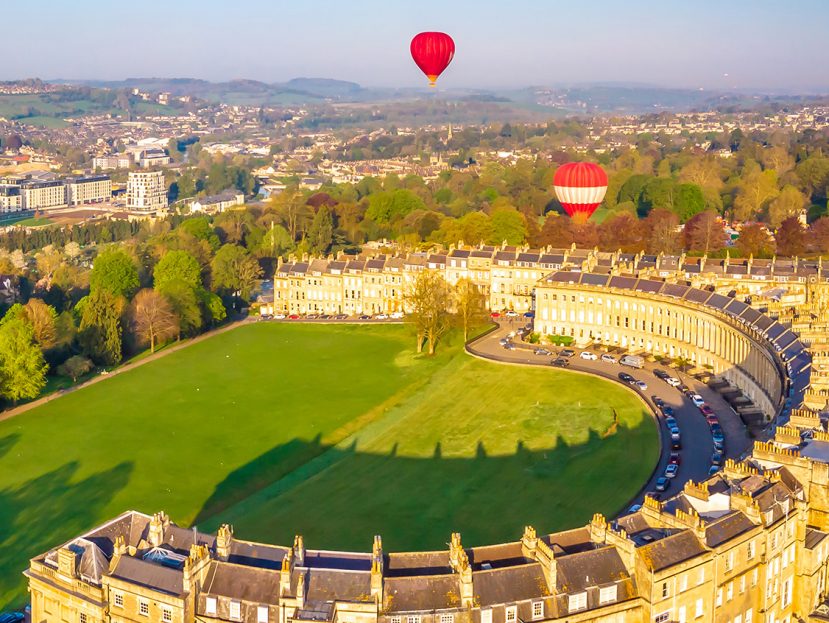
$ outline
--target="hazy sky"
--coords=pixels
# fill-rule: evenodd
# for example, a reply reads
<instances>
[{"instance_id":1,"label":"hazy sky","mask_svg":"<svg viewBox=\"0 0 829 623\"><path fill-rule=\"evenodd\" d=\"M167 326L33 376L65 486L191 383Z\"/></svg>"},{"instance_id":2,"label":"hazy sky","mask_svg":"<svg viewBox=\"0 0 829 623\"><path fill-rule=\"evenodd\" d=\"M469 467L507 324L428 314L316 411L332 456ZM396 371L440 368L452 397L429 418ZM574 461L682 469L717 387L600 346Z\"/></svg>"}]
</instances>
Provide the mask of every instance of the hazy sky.
<instances>
[{"instance_id":1,"label":"hazy sky","mask_svg":"<svg viewBox=\"0 0 829 623\"><path fill-rule=\"evenodd\" d=\"M424 84L407 51L411 36L422 30L442 30L454 36L458 52L441 80L442 87L492 87L604 81L642 82L668 86L719 88L779 88L800 89L829 87L829 37L826 33L829 4L828 0L546 0L418 0L403 2L392 0L4 0L3 61L0 65L0 79L32 78L121 79L129 77L194 77L215 80L247 78L273 82L300 76L352 80L368 86L408 86Z\"/></svg>"}]
</instances>

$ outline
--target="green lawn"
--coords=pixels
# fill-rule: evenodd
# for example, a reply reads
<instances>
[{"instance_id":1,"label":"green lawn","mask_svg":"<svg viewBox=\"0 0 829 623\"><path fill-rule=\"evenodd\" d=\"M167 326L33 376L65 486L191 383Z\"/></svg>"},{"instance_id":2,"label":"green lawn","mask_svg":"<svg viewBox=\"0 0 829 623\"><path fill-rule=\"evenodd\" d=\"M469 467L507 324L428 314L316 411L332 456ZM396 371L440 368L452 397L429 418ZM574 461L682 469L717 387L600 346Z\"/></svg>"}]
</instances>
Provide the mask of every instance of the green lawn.
<instances>
[{"instance_id":1,"label":"green lawn","mask_svg":"<svg viewBox=\"0 0 829 623\"><path fill-rule=\"evenodd\" d=\"M656 432L634 395L610 383L565 372L501 366L468 358L457 344L447 343L435 360L413 355L408 329L394 326L320 326L259 323L224 333L0 423L0 609L26 597L21 575L29 558L131 507L148 512L164 509L181 525L215 526L222 519L232 519L239 537L289 540L295 531L304 533L310 546L369 548L372 535L381 532L388 547L443 547L450 529L461 530L469 544L516 537L529 521L545 531L585 522L596 509L613 514L642 483L656 457ZM616 434L600 440L612 421L611 405L616 407L622 424Z\"/></svg>"}]
</instances>

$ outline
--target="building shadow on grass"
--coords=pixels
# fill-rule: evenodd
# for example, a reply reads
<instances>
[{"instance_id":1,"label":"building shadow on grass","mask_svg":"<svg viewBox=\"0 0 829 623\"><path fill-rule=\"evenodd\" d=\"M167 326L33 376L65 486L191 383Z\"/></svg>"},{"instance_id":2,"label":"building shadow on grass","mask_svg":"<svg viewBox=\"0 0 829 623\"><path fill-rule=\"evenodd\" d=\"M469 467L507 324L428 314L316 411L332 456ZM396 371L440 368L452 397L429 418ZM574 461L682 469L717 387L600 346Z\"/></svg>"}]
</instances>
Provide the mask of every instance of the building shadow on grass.
<instances>
[{"instance_id":1,"label":"building shadow on grass","mask_svg":"<svg viewBox=\"0 0 829 623\"><path fill-rule=\"evenodd\" d=\"M16 488L0 490L0 612L7 607L21 605L25 599L25 583L21 574L28 566L29 558L53 548L93 527L99 521L104 508L128 484L133 468L132 463L124 462L110 469L78 480L76 476L80 466L77 462L69 462L57 469L29 481ZM0 439L0 455L2 450L6 438Z\"/></svg>"},{"instance_id":2,"label":"building shadow on grass","mask_svg":"<svg viewBox=\"0 0 829 623\"><path fill-rule=\"evenodd\" d=\"M524 525L531 524L544 532L584 525L596 511L615 516L647 480L657 458L656 437L638 429L654 426L647 413L635 429L618 426L612 432L591 430L584 441L570 445L560 436L549 448L537 449L531 440L518 441L510 454L489 452L481 441L465 457L447 452L447 443L436 443L432 451L419 457L405 456L405 442L395 443L383 452L363 452L354 447L326 447L317 440L310 442L297 441L277 447L230 475L216 490L199 514L203 528L212 529L224 521L234 524L238 538L290 544L295 534L303 534L309 547L366 550L374 533L383 535L384 544L393 549L443 548L452 531L461 531L469 544L493 543L519 538ZM278 466L279 456L297 457L316 455L291 474ZM239 502L234 506L221 503L228 496ZM265 486L270 474L279 475ZM209 511L222 508L218 515Z\"/></svg>"}]
</instances>

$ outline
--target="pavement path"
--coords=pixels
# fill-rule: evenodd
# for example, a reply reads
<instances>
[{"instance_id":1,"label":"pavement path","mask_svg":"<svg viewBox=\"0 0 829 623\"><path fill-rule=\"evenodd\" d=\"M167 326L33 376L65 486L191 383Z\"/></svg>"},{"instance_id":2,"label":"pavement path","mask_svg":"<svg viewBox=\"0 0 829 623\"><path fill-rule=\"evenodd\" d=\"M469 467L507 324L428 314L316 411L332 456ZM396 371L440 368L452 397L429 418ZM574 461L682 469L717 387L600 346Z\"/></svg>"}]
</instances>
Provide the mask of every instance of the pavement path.
<instances>
[{"instance_id":1,"label":"pavement path","mask_svg":"<svg viewBox=\"0 0 829 623\"><path fill-rule=\"evenodd\" d=\"M649 480L631 503L641 503L645 492L654 492L656 479L664 474L671 450L670 435L662 417L654 403L653 397L658 397L673 408L681 434L682 448L681 452L682 461L676 477L670 480L670 486L664 495L669 496L680 492L688 480L700 481L707 478L713 452L713 442L707 420L686 396L654 375L654 370L662 368L702 396L718 417L725 435L725 457L738 459L751 449L751 441L745 427L737 414L718 393L694 378L657 364L646 362L644 368L639 370L618 364L580 359L579 355L584 349L573 348L577 354L570 358L567 370L594 374L621 383L639 395L648 405L658 423L662 444L662 452L658 464ZM519 338L514 338L515 350L509 350L500 345L500 340L527 323L525 318L499 319L499 328L468 344L467 351L474 355L504 363L553 367L551 363L563 348L547 347L554 355L534 355L535 346L522 343ZM647 390L641 391L620 380L618 374L625 372L647 384ZM598 356L604 351L593 350Z\"/></svg>"}]
</instances>

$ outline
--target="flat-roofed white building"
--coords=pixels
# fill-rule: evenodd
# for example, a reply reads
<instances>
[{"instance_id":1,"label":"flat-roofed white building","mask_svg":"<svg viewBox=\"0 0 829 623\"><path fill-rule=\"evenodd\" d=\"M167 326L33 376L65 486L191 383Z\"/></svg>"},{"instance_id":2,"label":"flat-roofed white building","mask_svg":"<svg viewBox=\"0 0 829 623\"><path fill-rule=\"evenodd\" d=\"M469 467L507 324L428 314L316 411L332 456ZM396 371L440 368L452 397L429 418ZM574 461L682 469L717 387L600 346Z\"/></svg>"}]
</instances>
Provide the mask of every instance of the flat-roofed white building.
<instances>
[{"instance_id":1,"label":"flat-roofed white building","mask_svg":"<svg viewBox=\"0 0 829 623\"><path fill-rule=\"evenodd\" d=\"M66 195L66 203L69 205L75 205L97 203L102 203L111 199L112 191L112 185L111 178L106 175L95 175L79 177L69 178L65 181Z\"/></svg>"},{"instance_id":2,"label":"flat-roofed white building","mask_svg":"<svg viewBox=\"0 0 829 623\"><path fill-rule=\"evenodd\" d=\"M151 172L130 172L127 187L127 209L131 211L148 212L156 212L164 210L168 207L167 190L162 170Z\"/></svg>"}]
</instances>

